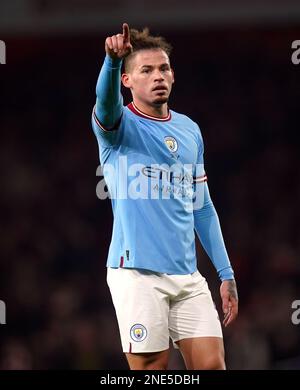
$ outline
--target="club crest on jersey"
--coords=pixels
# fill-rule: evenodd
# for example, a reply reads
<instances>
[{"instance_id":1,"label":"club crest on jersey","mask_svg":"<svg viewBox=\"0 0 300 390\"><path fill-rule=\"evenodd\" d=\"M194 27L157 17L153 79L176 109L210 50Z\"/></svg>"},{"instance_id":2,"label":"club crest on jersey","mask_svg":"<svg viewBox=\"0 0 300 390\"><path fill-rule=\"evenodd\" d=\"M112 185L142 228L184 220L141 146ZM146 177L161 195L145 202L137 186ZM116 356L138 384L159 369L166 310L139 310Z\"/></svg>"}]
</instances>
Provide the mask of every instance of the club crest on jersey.
<instances>
[{"instance_id":1,"label":"club crest on jersey","mask_svg":"<svg viewBox=\"0 0 300 390\"><path fill-rule=\"evenodd\" d=\"M130 330L130 335L133 341L140 342L144 340L147 336L147 331L145 327L141 324L136 324L132 326Z\"/></svg>"},{"instance_id":2,"label":"club crest on jersey","mask_svg":"<svg viewBox=\"0 0 300 390\"><path fill-rule=\"evenodd\" d=\"M175 153L176 152L178 148L178 144L175 138L170 136L166 136L164 139L166 145L170 151L171 153Z\"/></svg>"}]
</instances>

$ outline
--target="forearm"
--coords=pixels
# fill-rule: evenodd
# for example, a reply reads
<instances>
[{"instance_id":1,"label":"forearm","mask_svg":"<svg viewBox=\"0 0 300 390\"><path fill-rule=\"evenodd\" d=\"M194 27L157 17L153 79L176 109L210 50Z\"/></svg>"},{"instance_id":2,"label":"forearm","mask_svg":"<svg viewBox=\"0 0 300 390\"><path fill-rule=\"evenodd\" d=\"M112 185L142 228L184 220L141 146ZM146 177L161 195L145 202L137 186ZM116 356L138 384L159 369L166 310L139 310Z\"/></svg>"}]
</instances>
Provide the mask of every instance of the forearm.
<instances>
[{"instance_id":1,"label":"forearm","mask_svg":"<svg viewBox=\"0 0 300 390\"><path fill-rule=\"evenodd\" d=\"M112 128L117 123L121 116L123 107L123 99L120 90L120 83L122 60L118 59L113 59L107 55L99 75L96 87L96 97L97 95L95 110L96 115L101 124L108 129Z\"/></svg>"},{"instance_id":2,"label":"forearm","mask_svg":"<svg viewBox=\"0 0 300 390\"><path fill-rule=\"evenodd\" d=\"M218 216L209 195L207 184L205 184L204 203L203 207L201 209L194 211L194 227L202 245L215 267L221 280L225 280L234 279L234 275L228 256L224 242Z\"/></svg>"}]
</instances>

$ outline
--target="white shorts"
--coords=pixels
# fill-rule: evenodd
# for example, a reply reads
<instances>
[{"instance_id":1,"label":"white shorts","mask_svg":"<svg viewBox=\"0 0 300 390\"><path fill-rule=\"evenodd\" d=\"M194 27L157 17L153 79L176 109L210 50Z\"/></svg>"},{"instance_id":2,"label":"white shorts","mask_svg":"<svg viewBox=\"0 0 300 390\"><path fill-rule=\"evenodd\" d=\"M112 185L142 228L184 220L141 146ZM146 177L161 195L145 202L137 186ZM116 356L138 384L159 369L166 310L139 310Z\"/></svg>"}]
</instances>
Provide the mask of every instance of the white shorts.
<instances>
[{"instance_id":1,"label":"white shorts","mask_svg":"<svg viewBox=\"0 0 300 390\"><path fill-rule=\"evenodd\" d=\"M169 275L142 270L119 268L108 268L107 279L117 316L123 349L124 353L142 353L163 351L169 348L169 338L171 338L175 347L177 341L187 338L204 337L222 337L222 331L220 321L205 278L197 270L194 274L182 275Z\"/></svg>"}]
</instances>

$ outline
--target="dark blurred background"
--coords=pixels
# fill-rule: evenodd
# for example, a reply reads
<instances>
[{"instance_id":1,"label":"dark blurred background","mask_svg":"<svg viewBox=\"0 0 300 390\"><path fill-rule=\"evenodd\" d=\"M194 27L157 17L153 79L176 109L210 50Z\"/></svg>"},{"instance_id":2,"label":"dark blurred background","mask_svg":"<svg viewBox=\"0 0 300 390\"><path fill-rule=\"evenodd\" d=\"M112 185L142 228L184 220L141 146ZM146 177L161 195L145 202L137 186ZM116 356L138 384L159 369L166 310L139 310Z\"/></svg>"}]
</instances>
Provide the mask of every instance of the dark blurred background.
<instances>
[{"instance_id":1,"label":"dark blurred background","mask_svg":"<svg viewBox=\"0 0 300 390\"><path fill-rule=\"evenodd\" d=\"M300 326L291 323L292 302L300 298L300 247L299 216L300 180L299 138L300 66L291 63L292 42L300 38L300 4L295 1L244 1L212 2L186 0L181 4L175 1L100 1L92 0L80 1L14 0L0 4L0 40L6 41L7 63L0 68L0 124L1 218L0 299L6 303L6 325L0 325L0 369L128 369L122 353L116 318L106 282L106 258L111 235L112 219L110 200L102 201L96 198L98 149L90 124L91 111L95 101L95 85L104 56L104 37L120 32L124 20L137 29L147 25L154 34L162 34L173 44L174 50L171 59L176 79L170 107L189 116L199 124L205 141L205 160L211 194L220 217L226 243L236 275L240 297L239 320L224 332L227 365L229 369L300 369ZM220 310L219 282L211 263L199 246L199 270L207 278L216 303ZM178 352L173 350L169 368L183 368Z\"/></svg>"}]
</instances>

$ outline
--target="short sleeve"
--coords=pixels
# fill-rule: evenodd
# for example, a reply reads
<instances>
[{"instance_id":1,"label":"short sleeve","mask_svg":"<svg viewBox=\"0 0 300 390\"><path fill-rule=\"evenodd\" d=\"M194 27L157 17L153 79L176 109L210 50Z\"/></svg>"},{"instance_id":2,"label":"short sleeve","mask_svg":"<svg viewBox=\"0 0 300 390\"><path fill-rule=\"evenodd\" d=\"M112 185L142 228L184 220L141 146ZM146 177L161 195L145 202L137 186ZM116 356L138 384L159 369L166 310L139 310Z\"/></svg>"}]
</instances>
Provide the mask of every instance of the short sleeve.
<instances>
[{"instance_id":1,"label":"short sleeve","mask_svg":"<svg viewBox=\"0 0 300 390\"><path fill-rule=\"evenodd\" d=\"M96 115L95 108L94 106L92 114L92 125L93 131L96 137L98 142L102 147L107 148L115 146L119 144L121 140L123 130L123 126L122 125L124 113L124 108L121 117L114 129L106 129L100 122Z\"/></svg>"}]
</instances>

